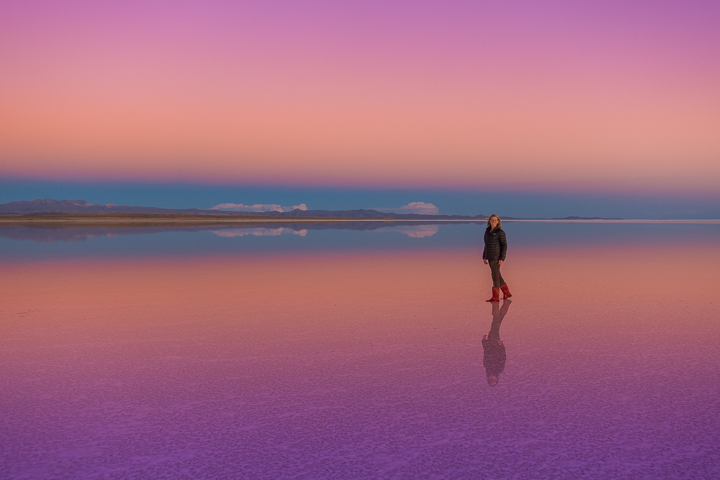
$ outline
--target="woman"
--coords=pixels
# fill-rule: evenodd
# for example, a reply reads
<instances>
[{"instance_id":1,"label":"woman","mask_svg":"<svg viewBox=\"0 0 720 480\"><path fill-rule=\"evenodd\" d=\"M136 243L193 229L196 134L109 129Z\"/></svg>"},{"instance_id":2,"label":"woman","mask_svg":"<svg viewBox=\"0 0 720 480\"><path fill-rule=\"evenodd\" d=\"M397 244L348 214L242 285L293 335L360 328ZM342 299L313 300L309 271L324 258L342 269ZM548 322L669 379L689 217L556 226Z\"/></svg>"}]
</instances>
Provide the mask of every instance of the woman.
<instances>
[{"instance_id":1,"label":"woman","mask_svg":"<svg viewBox=\"0 0 720 480\"><path fill-rule=\"evenodd\" d=\"M483 262L490 265L493 283L492 296L487 302L499 302L499 291L502 289L504 299L508 298L512 296L506 283L500 273L500 267L506 258L507 246L506 235L501 226L501 220L497 215L493 214L489 218L487 224L487 228L484 235L484 240L485 246L483 252Z\"/></svg>"}]
</instances>

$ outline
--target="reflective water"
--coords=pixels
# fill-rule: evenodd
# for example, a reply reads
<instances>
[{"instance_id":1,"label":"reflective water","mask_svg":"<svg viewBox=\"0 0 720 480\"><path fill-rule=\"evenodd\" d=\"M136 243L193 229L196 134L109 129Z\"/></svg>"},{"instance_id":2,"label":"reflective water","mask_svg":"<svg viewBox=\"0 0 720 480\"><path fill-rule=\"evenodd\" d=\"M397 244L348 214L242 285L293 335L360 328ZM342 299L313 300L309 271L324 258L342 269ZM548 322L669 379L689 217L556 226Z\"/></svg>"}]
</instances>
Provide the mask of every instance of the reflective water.
<instances>
[{"instance_id":1,"label":"reflective water","mask_svg":"<svg viewBox=\"0 0 720 480\"><path fill-rule=\"evenodd\" d=\"M720 224L540 224L504 223L510 246L503 273L513 293L512 301L489 305L490 273L481 260L482 224L430 225L285 225L198 229L82 229L0 228L0 478L719 478L720 467Z\"/></svg>"}]
</instances>

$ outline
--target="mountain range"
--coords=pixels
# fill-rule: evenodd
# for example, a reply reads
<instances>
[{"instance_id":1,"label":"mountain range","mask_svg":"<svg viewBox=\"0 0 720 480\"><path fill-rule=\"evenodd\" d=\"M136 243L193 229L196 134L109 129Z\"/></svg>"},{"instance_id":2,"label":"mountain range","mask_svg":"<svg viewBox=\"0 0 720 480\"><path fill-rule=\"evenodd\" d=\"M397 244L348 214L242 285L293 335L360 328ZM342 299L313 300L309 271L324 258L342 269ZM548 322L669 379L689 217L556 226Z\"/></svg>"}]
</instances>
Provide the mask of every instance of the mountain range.
<instances>
[{"instance_id":1,"label":"mountain range","mask_svg":"<svg viewBox=\"0 0 720 480\"><path fill-rule=\"evenodd\" d=\"M122 206L111 204L95 204L80 200L37 199L30 201L18 201L0 204L0 215L23 216L48 215L87 214L127 214L160 215L200 215L256 217L303 218L336 218L359 219L385 219L428 220L432 219L443 220L475 220L488 218L481 214L476 216L408 214L390 213L369 209L341 210L301 210L297 209L289 212L245 212L193 209L171 209L152 207Z\"/></svg>"},{"instance_id":2,"label":"mountain range","mask_svg":"<svg viewBox=\"0 0 720 480\"><path fill-rule=\"evenodd\" d=\"M96 204L81 200L36 199L31 201L17 201L0 204L0 216L76 215L81 214L93 215L110 214L163 215L191 215L204 216L282 218L325 218L356 219L360 220L367 219L428 220L451 220L484 221L488 215L480 214L474 216L462 215L448 215L406 214L383 212L371 209L335 210L302 210L298 209L288 212L269 211L265 212L247 212L194 209L174 209L107 204ZM552 217L544 220L623 220L619 218L587 217L571 216L562 218ZM503 216L507 220L529 220L526 218Z\"/></svg>"}]
</instances>

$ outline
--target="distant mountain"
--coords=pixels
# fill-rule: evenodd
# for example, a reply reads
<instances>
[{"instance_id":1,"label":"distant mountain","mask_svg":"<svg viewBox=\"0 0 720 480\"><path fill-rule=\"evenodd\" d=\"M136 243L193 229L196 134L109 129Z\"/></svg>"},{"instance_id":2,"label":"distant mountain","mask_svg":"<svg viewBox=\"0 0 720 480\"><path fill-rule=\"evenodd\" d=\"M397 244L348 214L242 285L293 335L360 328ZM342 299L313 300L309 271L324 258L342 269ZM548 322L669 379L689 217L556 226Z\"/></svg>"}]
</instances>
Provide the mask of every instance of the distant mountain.
<instances>
[{"instance_id":1,"label":"distant mountain","mask_svg":"<svg viewBox=\"0 0 720 480\"><path fill-rule=\"evenodd\" d=\"M219 214L214 211L206 211L195 209L167 209L151 207L120 206L112 204L103 205L90 203L83 200L67 200L40 199L29 201L19 201L0 204L0 214L9 215L84 214L132 213L139 214L196 214L200 215Z\"/></svg>"},{"instance_id":2,"label":"distant mountain","mask_svg":"<svg viewBox=\"0 0 720 480\"><path fill-rule=\"evenodd\" d=\"M19 201L0 204L0 215L42 215L65 214L131 214L186 215L247 216L290 218L336 218L359 219L396 219L419 220L437 219L442 220L469 220L486 219L484 215L469 216L457 215L434 215L386 213L368 209L330 211L324 210L301 210L297 209L290 212L244 212L213 210L187 209L169 209L152 207L120 206L112 204L103 205L90 203L83 200L67 200L40 199L29 201Z\"/></svg>"},{"instance_id":3,"label":"distant mountain","mask_svg":"<svg viewBox=\"0 0 720 480\"><path fill-rule=\"evenodd\" d=\"M250 215L257 215L277 217L282 217L305 218L309 217L316 218L337 218L360 219L383 219L390 218L394 219L421 220L431 219L450 220L474 220L488 218L483 215L470 216L456 215L438 215L416 214L404 214L381 212L370 209L344 210L336 210L332 211L324 210L301 210L297 209L290 212L266 212L258 214L254 214L250 213Z\"/></svg>"}]
</instances>

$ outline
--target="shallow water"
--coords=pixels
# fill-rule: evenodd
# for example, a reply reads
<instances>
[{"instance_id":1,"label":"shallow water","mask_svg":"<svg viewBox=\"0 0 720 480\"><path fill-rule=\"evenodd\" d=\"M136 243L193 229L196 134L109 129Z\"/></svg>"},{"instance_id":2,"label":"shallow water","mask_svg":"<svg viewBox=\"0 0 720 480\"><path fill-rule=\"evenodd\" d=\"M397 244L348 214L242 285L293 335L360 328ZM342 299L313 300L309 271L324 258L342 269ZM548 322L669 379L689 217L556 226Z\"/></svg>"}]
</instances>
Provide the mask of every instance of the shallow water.
<instances>
[{"instance_id":1,"label":"shallow water","mask_svg":"<svg viewBox=\"0 0 720 480\"><path fill-rule=\"evenodd\" d=\"M0 228L0 412L0 478L719 478L720 469L720 225L506 223L510 249L502 271L514 295L505 305L489 305L490 275L481 258L482 224L412 225L316 229L308 225L209 229L64 229ZM505 346L504 365L496 347L484 352L482 338L486 335ZM499 374L497 386L489 386L485 365Z\"/></svg>"}]
</instances>

